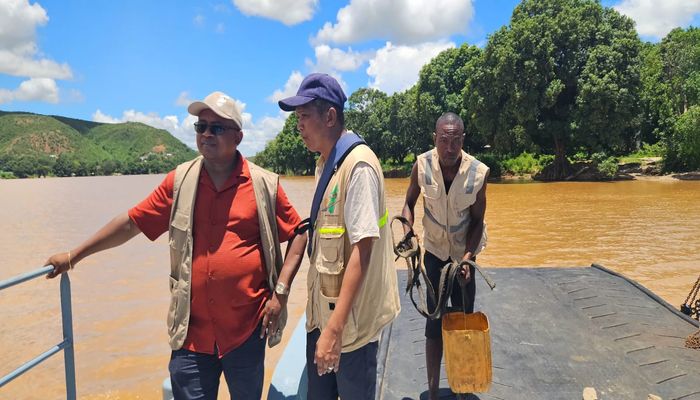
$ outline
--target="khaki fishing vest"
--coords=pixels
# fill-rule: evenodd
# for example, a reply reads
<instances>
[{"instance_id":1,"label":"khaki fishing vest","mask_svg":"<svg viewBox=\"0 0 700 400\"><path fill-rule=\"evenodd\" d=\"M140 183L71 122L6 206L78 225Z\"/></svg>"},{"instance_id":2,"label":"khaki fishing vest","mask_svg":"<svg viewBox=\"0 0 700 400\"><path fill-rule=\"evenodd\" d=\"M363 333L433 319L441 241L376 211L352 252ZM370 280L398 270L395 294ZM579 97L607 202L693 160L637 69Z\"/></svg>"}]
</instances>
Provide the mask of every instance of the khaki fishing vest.
<instances>
[{"instance_id":1,"label":"khaki fishing vest","mask_svg":"<svg viewBox=\"0 0 700 400\"><path fill-rule=\"evenodd\" d=\"M331 179L324 194L314 229L313 244L307 281L308 288L307 317L306 330L310 332L315 329L323 329L327 324L339 295L346 266L350 256L351 248L344 221L344 210L347 191L353 169L358 162L367 162L375 171L379 179L380 209L386 210L383 175L380 164L375 155L366 145L359 145L350 152ZM397 316L400 310L397 281L397 273L394 267L390 226L387 222L389 212L385 211L382 217L377 221L381 236L373 242L369 264L362 284L356 297L342 335L342 352L353 351L378 338L381 330ZM316 174L317 182L324 165L322 157L317 165Z\"/></svg>"},{"instance_id":2,"label":"khaki fishing vest","mask_svg":"<svg viewBox=\"0 0 700 400\"><path fill-rule=\"evenodd\" d=\"M174 350L181 349L187 335L190 314L193 235L194 208L199 178L202 165L202 156L193 159L176 167L173 194L173 202L171 211L169 233L170 259L171 263L170 286L171 298L167 320L170 346ZM251 176L254 190L260 229L261 249L268 278L268 285L271 291L275 287L283 263L277 231L276 218L276 200L279 176L247 161ZM277 334L268 336L268 345L272 347L280 342L287 317L287 310L283 308L279 321L280 329Z\"/></svg>"},{"instance_id":3,"label":"khaki fishing vest","mask_svg":"<svg viewBox=\"0 0 700 400\"><path fill-rule=\"evenodd\" d=\"M475 203L477 194L482 187L489 168L475 158L463 151L459 170L450 187L449 194L445 192L445 186L439 163L437 150L435 148L418 156L417 160L418 174L418 182L424 199L423 234L424 248L442 260L450 258L454 261L461 261L466 252L466 243L467 231L471 219L469 211L471 205ZM481 241L474 255L478 254L486 245L487 240L486 223Z\"/></svg>"}]
</instances>

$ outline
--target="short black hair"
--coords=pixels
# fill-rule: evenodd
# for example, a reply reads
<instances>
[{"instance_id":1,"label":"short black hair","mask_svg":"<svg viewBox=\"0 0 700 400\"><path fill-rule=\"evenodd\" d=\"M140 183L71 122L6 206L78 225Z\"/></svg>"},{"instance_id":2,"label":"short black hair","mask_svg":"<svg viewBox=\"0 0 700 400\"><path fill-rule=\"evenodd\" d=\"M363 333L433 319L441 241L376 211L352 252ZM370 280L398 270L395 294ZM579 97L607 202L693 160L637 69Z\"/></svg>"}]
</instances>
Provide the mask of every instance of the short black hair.
<instances>
[{"instance_id":1,"label":"short black hair","mask_svg":"<svg viewBox=\"0 0 700 400\"><path fill-rule=\"evenodd\" d=\"M344 114L343 107L325 100L319 98L312 100L309 104L313 106L320 115L328 111L331 107L335 108L338 122L340 127L344 127Z\"/></svg>"},{"instance_id":2,"label":"short black hair","mask_svg":"<svg viewBox=\"0 0 700 400\"><path fill-rule=\"evenodd\" d=\"M444 112L437 120L435 126L435 131L437 132L439 126L443 124L457 125L461 130L464 134L464 124L462 118L457 114L453 112Z\"/></svg>"}]
</instances>

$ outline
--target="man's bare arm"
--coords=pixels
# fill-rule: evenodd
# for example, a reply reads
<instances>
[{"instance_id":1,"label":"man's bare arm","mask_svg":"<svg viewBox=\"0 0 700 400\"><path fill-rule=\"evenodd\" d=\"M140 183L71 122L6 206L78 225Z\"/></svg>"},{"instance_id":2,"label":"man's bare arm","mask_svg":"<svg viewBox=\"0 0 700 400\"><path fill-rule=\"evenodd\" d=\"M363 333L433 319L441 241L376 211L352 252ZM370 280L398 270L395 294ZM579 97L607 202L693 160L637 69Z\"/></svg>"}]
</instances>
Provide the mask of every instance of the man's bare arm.
<instances>
[{"instance_id":1,"label":"man's bare arm","mask_svg":"<svg viewBox=\"0 0 700 400\"><path fill-rule=\"evenodd\" d=\"M411 174L410 179L409 186L407 190L405 201L402 211L402 216L407 219L412 227L414 223L415 215L414 211L417 200L420 194L420 188L418 184L418 180L417 163L414 163ZM404 226L404 233L408 233L408 227Z\"/></svg>"},{"instance_id":2,"label":"man's bare arm","mask_svg":"<svg viewBox=\"0 0 700 400\"><path fill-rule=\"evenodd\" d=\"M53 255L46 261L45 265L53 265L55 269L47 275L47 278L53 278L68 270L86 257L97 252L118 246L126 242L141 232L137 225L130 218L126 212L117 216L89 238L77 247L66 253L58 253Z\"/></svg>"},{"instance_id":3,"label":"man's bare arm","mask_svg":"<svg viewBox=\"0 0 700 400\"><path fill-rule=\"evenodd\" d=\"M278 283L282 283L285 287L290 288L302 261L307 242L308 235L305 231L303 234L296 235L290 240L286 251L284 263L280 272L278 279ZM288 299L288 295L279 295L273 291L271 299L265 305L262 322L264 329L261 329L261 337L264 337L266 333L276 332L278 327L278 319L282 310L286 306Z\"/></svg>"}]
</instances>

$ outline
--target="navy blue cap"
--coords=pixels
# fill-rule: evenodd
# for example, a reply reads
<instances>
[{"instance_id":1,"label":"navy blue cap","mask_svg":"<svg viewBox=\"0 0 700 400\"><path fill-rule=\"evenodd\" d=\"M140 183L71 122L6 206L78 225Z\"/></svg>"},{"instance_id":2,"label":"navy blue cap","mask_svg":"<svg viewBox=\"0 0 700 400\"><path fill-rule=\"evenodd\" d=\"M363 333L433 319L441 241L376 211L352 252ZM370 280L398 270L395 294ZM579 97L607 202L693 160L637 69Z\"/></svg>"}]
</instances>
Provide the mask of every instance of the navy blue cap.
<instances>
[{"instance_id":1,"label":"navy blue cap","mask_svg":"<svg viewBox=\"0 0 700 400\"><path fill-rule=\"evenodd\" d=\"M313 73L304 78L295 96L283 99L278 102L279 107L285 111L294 111L296 107L306 104L315 99L320 99L325 100L343 109L345 102L347 98L336 79L327 74L319 73Z\"/></svg>"}]
</instances>

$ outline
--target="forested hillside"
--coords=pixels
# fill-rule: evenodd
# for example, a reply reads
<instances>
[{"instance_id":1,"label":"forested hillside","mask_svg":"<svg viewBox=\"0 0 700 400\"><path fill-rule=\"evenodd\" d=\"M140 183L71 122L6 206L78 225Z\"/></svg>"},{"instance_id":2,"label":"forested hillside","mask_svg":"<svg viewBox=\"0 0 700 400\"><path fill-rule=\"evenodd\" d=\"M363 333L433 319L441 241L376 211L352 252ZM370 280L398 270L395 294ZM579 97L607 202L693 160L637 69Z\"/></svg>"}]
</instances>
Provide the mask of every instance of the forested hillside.
<instances>
[{"instance_id":1,"label":"forested hillside","mask_svg":"<svg viewBox=\"0 0 700 400\"><path fill-rule=\"evenodd\" d=\"M58 176L72 176L159 173L168 171L181 162L192 158L197 154L193 150L164 130L133 122L114 124L105 124L57 116L46 116L37 114L0 112L0 177Z\"/></svg>"}]
</instances>

